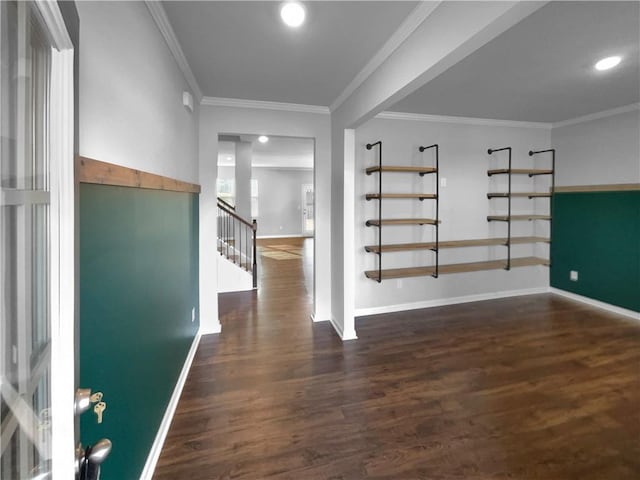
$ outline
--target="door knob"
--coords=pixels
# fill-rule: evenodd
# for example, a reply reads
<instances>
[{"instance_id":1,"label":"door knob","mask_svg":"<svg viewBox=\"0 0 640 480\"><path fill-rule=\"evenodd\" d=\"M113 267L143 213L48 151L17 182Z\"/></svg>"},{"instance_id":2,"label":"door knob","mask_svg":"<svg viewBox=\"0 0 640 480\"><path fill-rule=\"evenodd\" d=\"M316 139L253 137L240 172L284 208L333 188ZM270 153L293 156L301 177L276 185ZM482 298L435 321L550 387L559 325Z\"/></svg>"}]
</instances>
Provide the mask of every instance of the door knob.
<instances>
[{"instance_id":1,"label":"door knob","mask_svg":"<svg viewBox=\"0 0 640 480\"><path fill-rule=\"evenodd\" d=\"M91 404L91 389L77 388L75 395L74 408L74 412L76 416L81 414L88 410Z\"/></svg>"},{"instance_id":2,"label":"door knob","mask_svg":"<svg viewBox=\"0 0 640 480\"><path fill-rule=\"evenodd\" d=\"M108 439L102 439L92 446L87 447L80 466L79 480L96 480L99 478L100 470L100 466L107 458L112 448L112 442Z\"/></svg>"}]
</instances>

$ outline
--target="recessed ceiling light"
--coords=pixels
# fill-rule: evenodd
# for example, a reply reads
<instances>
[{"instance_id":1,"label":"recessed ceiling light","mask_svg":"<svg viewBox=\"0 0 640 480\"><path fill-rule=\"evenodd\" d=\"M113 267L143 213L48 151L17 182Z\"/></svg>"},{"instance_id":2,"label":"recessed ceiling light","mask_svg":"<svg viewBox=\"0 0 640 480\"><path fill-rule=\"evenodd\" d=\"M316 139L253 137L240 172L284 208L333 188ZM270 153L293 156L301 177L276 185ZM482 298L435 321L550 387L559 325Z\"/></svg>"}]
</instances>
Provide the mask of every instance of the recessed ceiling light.
<instances>
[{"instance_id":1,"label":"recessed ceiling light","mask_svg":"<svg viewBox=\"0 0 640 480\"><path fill-rule=\"evenodd\" d=\"M612 56L599 60L595 65L596 70L602 71L610 69L618 65L621 61L621 57L617 56Z\"/></svg>"},{"instance_id":2,"label":"recessed ceiling light","mask_svg":"<svg viewBox=\"0 0 640 480\"><path fill-rule=\"evenodd\" d=\"M261 135L260 137L259 135L258 141L261 143L265 143L269 141L269 138L267 136L263 135Z\"/></svg>"},{"instance_id":3,"label":"recessed ceiling light","mask_svg":"<svg viewBox=\"0 0 640 480\"><path fill-rule=\"evenodd\" d=\"M305 10L303 6L298 2L287 2L281 7L280 14L282 19L286 25L296 28L303 24L306 16Z\"/></svg>"}]
</instances>

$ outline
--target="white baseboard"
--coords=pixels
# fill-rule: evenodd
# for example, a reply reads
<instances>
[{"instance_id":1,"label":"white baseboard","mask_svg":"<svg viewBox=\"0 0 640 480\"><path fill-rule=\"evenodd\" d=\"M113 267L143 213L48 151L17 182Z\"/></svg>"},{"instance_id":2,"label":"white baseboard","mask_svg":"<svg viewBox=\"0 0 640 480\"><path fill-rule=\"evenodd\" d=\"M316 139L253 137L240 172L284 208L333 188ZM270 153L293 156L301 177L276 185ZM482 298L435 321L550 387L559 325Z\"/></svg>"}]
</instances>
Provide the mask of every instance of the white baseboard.
<instances>
[{"instance_id":1,"label":"white baseboard","mask_svg":"<svg viewBox=\"0 0 640 480\"><path fill-rule=\"evenodd\" d=\"M201 336L198 332L195 337L186 358L181 372L178 379L152 446L140 478L140 480L151 480L153 476L161 451L168 432L184 386L200 341Z\"/></svg>"},{"instance_id":2,"label":"white baseboard","mask_svg":"<svg viewBox=\"0 0 640 480\"><path fill-rule=\"evenodd\" d=\"M413 310L427 308L457 304L519 296L546 293L548 292L548 287L539 287L535 288L506 291L447 298L402 304L377 307L361 308L355 310L355 317Z\"/></svg>"},{"instance_id":3,"label":"white baseboard","mask_svg":"<svg viewBox=\"0 0 640 480\"><path fill-rule=\"evenodd\" d=\"M202 328L202 323L201 321L201 326L199 332L198 330L198 335L201 336L211 334L217 334L222 332L221 324L218 320L215 324L211 325L206 328Z\"/></svg>"},{"instance_id":4,"label":"white baseboard","mask_svg":"<svg viewBox=\"0 0 640 480\"><path fill-rule=\"evenodd\" d=\"M592 306L625 316L630 317L636 320L640 320L640 313L627 309L596 300L577 294L576 294L552 287L550 287L549 292Z\"/></svg>"},{"instance_id":5,"label":"white baseboard","mask_svg":"<svg viewBox=\"0 0 640 480\"><path fill-rule=\"evenodd\" d=\"M336 332L341 340L344 341L353 340L357 339L357 336L355 332L356 331L345 333L342 328L337 322L334 317L330 317L330 322Z\"/></svg>"},{"instance_id":6,"label":"white baseboard","mask_svg":"<svg viewBox=\"0 0 640 480\"><path fill-rule=\"evenodd\" d=\"M283 235L271 235L257 236L257 239L269 239L288 238L300 238L307 237L307 236L300 234L287 234Z\"/></svg>"}]
</instances>

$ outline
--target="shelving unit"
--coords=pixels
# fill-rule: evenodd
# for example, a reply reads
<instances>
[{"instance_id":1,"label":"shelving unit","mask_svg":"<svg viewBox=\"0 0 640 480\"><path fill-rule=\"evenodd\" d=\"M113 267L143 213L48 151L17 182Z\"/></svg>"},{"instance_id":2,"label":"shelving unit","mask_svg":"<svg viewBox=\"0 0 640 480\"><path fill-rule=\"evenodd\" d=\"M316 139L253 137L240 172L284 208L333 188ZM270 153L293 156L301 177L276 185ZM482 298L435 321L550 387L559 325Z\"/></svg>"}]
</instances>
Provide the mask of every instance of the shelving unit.
<instances>
[{"instance_id":1,"label":"shelving unit","mask_svg":"<svg viewBox=\"0 0 640 480\"><path fill-rule=\"evenodd\" d=\"M439 205L438 201L439 193L439 178L438 174L439 154L438 145L421 146L418 151L423 152L428 149L435 149L435 167L415 166L384 166L382 162L382 141L366 144L367 151L378 145L378 166L369 167L364 170L367 175L378 173L378 192L364 195L367 201L378 200L378 218L366 220L365 226L378 228L378 243L377 248L366 251L377 254L378 258L378 268L373 276L366 275L380 283L384 276L382 268L382 255L385 251L382 242L382 227L397 225L434 225L436 241L427 249L435 252L435 266L426 268L432 269L429 275L438 278L438 247ZM435 173L436 193L382 193L383 174L387 172L418 174L422 176ZM435 218L382 218L382 202L387 199L418 200L435 200ZM392 252L401 250L388 250Z\"/></svg>"},{"instance_id":2,"label":"shelving unit","mask_svg":"<svg viewBox=\"0 0 640 480\"><path fill-rule=\"evenodd\" d=\"M513 243L511 235L511 225L512 221L527 221L542 220L551 221L551 215L529 214L524 214L512 215L512 198L526 198L530 199L539 198L552 198L552 194L554 183L555 159L555 149L536 151L529 151L529 156L546 152L553 152L552 169L516 169L512 168L512 149L511 146L494 149L488 149L488 154L491 155L498 152L504 151L508 151L508 168L504 169L489 169L487 173L489 177L496 175L508 175L508 192L490 192L486 195L488 199L507 198L507 215L491 215L487 216L487 221L507 222L507 241L503 245L507 247L507 260L505 269L510 270L512 266L521 266L512 262L511 253L511 246ZM552 175L551 188L549 193L543 192L512 192L512 175L527 175L531 177L542 175Z\"/></svg>"},{"instance_id":3,"label":"shelving unit","mask_svg":"<svg viewBox=\"0 0 640 480\"><path fill-rule=\"evenodd\" d=\"M537 214L512 214L511 203L513 198L533 199L538 198L549 198L552 202L552 194L554 186L555 150L529 151L530 156L552 151L552 169L512 169L512 147L487 150L490 155L502 151L508 152L508 168L487 170L488 176L499 175L508 175L508 187L506 192L487 192L487 199L503 198L507 200L507 215L488 215L487 220L507 223L507 237L439 241L439 148L437 144L419 148L420 152L430 149L435 149L435 167L405 166L382 166L382 142L367 145L367 149L380 146L379 165L365 169L367 175L379 172L378 193L370 193L365 195L366 200L378 200L378 218L365 221L367 226L379 228L377 245L366 245L364 251L378 255L378 270L365 271L365 277L379 282L383 280L409 277L430 276L437 277L441 274L451 274L503 269L510 270L514 267L549 266L550 260L533 256L512 258L511 253L511 246L521 244L550 243L550 237L530 235L513 237L511 233L511 222L516 221L531 221L542 220L551 221L551 215ZM421 176L432 173L436 175L436 193L382 193L382 176L383 172L417 173ZM406 218L386 219L382 218L382 203L383 199L402 199L435 200L435 218ZM491 246L503 246L507 248L507 259L439 265L439 249L448 249ZM382 226L389 225L435 225L435 241L414 243L382 244ZM435 265L403 268L382 269L382 254L416 251L429 250L435 252ZM551 187L548 193L532 191L512 192L512 175L527 175L531 177L542 175L551 175Z\"/></svg>"}]
</instances>

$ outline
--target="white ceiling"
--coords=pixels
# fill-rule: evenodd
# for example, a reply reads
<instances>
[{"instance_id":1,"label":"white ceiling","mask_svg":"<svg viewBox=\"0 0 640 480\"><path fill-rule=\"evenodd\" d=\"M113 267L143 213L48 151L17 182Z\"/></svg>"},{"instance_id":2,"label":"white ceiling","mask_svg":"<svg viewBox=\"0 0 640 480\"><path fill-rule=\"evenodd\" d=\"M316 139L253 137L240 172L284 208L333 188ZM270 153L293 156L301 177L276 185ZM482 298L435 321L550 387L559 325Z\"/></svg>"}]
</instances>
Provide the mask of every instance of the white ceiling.
<instances>
[{"instance_id":1,"label":"white ceiling","mask_svg":"<svg viewBox=\"0 0 640 480\"><path fill-rule=\"evenodd\" d=\"M544 122L556 122L626 105L640 101L640 2L570 2L549 3L430 82L389 109L398 112ZM606 72L596 72L593 67L596 61L611 54L625 57L619 67Z\"/></svg>"},{"instance_id":2,"label":"white ceiling","mask_svg":"<svg viewBox=\"0 0 640 480\"><path fill-rule=\"evenodd\" d=\"M314 167L314 140L310 138L287 137L281 136L270 136L267 143L259 143L257 135L237 135L235 140L252 143L252 167L311 169ZM221 140L218 144L218 166L235 166L235 141ZM224 136L224 138L230 139L235 136Z\"/></svg>"},{"instance_id":3,"label":"white ceiling","mask_svg":"<svg viewBox=\"0 0 640 480\"><path fill-rule=\"evenodd\" d=\"M279 18L280 1L223 1L169 2L163 4L174 31L204 95L209 96L328 106L333 102L394 32L418 3L414 1L304 1L308 21L298 29L287 28Z\"/></svg>"}]
</instances>

